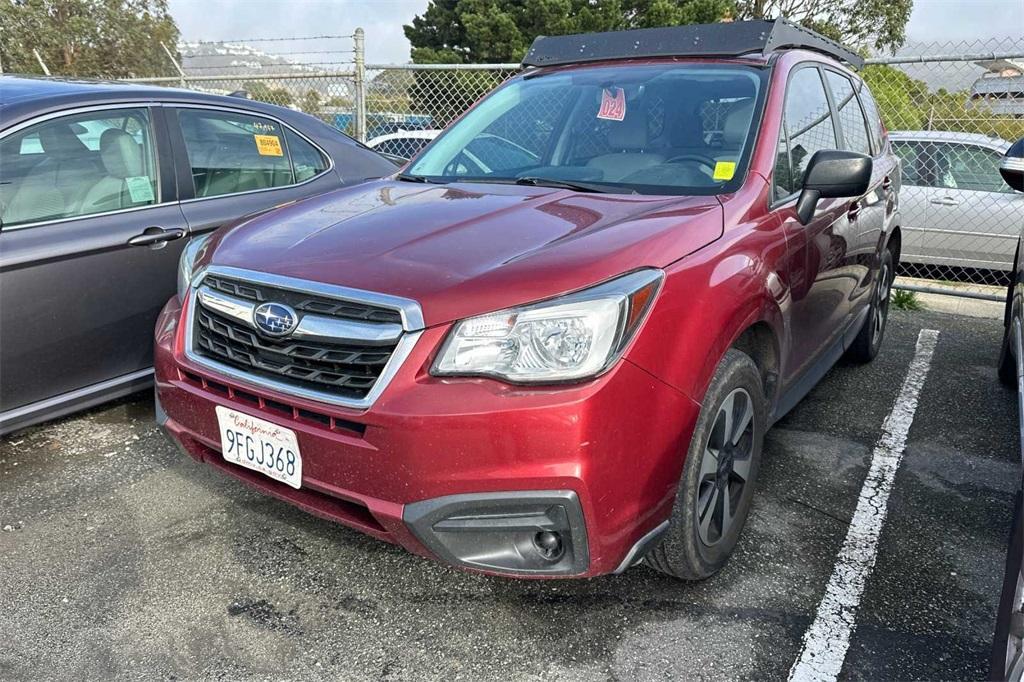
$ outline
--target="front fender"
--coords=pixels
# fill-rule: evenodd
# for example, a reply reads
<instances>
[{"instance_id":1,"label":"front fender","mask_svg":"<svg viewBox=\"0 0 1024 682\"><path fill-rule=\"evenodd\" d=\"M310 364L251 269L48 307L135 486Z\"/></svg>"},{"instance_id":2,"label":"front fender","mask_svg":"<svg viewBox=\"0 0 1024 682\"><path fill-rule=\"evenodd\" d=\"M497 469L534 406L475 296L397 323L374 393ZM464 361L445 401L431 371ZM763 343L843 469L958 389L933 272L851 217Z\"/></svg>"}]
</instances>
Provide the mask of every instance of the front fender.
<instances>
[{"instance_id":1,"label":"front fender","mask_svg":"<svg viewBox=\"0 0 1024 682\"><path fill-rule=\"evenodd\" d=\"M627 355L628 359L697 402L701 402L721 357L748 328L759 322L767 323L775 336L776 348L782 348L789 336L784 309L788 301L789 291L779 271L785 257L785 236L775 220L767 216L761 223L738 226L728 231L719 242L682 260L667 268L664 288L637 342ZM782 366L784 356L775 360Z\"/></svg>"}]
</instances>

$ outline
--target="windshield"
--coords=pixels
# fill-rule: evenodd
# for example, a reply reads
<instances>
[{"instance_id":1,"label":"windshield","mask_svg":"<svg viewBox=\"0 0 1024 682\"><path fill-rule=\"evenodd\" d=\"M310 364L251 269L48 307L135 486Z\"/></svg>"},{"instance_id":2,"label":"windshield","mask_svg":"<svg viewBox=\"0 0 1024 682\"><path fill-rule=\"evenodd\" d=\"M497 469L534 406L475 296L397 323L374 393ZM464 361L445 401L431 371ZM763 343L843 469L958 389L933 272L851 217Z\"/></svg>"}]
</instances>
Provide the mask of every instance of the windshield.
<instances>
[{"instance_id":1,"label":"windshield","mask_svg":"<svg viewBox=\"0 0 1024 682\"><path fill-rule=\"evenodd\" d=\"M404 178L439 182L466 181L575 185L587 191L654 194L711 194L734 189L749 155L756 104L763 80L763 71L749 66L670 64L593 67L516 79L493 93L448 130L413 162Z\"/></svg>"}]
</instances>

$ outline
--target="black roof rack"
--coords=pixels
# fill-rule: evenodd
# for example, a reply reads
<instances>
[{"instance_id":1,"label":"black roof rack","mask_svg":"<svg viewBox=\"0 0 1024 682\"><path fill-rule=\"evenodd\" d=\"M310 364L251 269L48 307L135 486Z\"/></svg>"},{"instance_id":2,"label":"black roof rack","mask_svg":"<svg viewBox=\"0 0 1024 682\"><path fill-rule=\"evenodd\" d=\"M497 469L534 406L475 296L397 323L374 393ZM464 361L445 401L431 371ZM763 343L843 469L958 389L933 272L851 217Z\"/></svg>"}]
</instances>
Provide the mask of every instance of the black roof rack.
<instances>
[{"instance_id":1,"label":"black roof rack","mask_svg":"<svg viewBox=\"0 0 1024 682\"><path fill-rule=\"evenodd\" d=\"M522 61L523 66L549 66L618 59L671 56L706 57L735 57L755 53L767 54L777 49L796 48L812 50L846 62L855 68L862 68L864 60L861 56L837 42L785 19L770 21L749 21L729 22L558 36L541 36L536 38Z\"/></svg>"}]
</instances>

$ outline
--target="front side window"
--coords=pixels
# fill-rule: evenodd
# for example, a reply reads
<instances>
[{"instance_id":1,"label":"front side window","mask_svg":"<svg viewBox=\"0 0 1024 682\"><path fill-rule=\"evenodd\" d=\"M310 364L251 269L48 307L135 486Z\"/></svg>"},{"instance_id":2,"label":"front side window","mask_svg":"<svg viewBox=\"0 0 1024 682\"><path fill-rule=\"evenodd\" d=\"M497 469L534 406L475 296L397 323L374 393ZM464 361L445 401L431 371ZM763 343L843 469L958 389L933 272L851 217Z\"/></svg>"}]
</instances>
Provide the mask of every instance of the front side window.
<instances>
[{"instance_id":1,"label":"front side window","mask_svg":"<svg viewBox=\"0 0 1024 682\"><path fill-rule=\"evenodd\" d=\"M851 82L847 77L827 69L826 75L842 130L846 149L852 151L868 155L872 155L871 145L865 119Z\"/></svg>"},{"instance_id":2,"label":"front side window","mask_svg":"<svg viewBox=\"0 0 1024 682\"><path fill-rule=\"evenodd\" d=\"M566 72L540 74L513 81L493 93L448 130L408 168L408 174L437 182L470 181L531 184L574 183L591 191L655 194L712 194L735 189L742 178L757 121L756 109L765 71L750 67L738 66L668 64L588 67Z\"/></svg>"},{"instance_id":3,"label":"front side window","mask_svg":"<svg viewBox=\"0 0 1024 682\"><path fill-rule=\"evenodd\" d=\"M807 166L812 156L819 150L833 150L837 148L837 139L829 105L819 71L814 67L801 69L791 76L787 91L784 112L784 125L789 146L789 178L781 178L778 166L775 172L775 183L782 188L787 181L790 195L802 189Z\"/></svg>"},{"instance_id":4,"label":"front side window","mask_svg":"<svg viewBox=\"0 0 1024 682\"><path fill-rule=\"evenodd\" d=\"M156 204L159 200L158 178L148 110L144 108L127 108L65 116L39 123L4 138L0 144L0 224L7 227L37 222L71 218Z\"/></svg>"},{"instance_id":5,"label":"front side window","mask_svg":"<svg viewBox=\"0 0 1024 682\"><path fill-rule=\"evenodd\" d=\"M944 187L976 191L1013 193L1012 189L1004 183L998 169L1002 155L996 151L974 145L958 144L945 145L946 167L941 175Z\"/></svg>"},{"instance_id":6,"label":"front side window","mask_svg":"<svg viewBox=\"0 0 1024 682\"><path fill-rule=\"evenodd\" d=\"M268 118L236 112L182 108L178 114L197 197L211 197L288 186L308 179L327 169L327 162L317 150L294 134L286 135L280 124ZM299 148L290 153L292 144Z\"/></svg>"}]
</instances>

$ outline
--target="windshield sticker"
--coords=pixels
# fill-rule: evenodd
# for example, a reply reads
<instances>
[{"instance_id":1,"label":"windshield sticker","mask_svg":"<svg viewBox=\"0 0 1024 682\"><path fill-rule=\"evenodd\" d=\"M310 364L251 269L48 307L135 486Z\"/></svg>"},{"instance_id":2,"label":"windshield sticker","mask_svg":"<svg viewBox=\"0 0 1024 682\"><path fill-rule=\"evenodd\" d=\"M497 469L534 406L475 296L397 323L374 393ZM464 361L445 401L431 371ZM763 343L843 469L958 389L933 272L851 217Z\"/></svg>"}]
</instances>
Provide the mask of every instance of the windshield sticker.
<instances>
[{"instance_id":1,"label":"windshield sticker","mask_svg":"<svg viewBox=\"0 0 1024 682\"><path fill-rule=\"evenodd\" d=\"M724 181L731 180L735 174L736 166L735 162L718 161L715 165L713 175L713 179L717 181Z\"/></svg>"},{"instance_id":2,"label":"windshield sticker","mask_svg":"<svg viewBox=\"0 0 1024 682\"><path fill-rule=\"evenodd\" d=\"M147 176L135 176L131 177L126 177L125 180L130 197L132 203L146 203L153 202L155 198L150 178Z\"/></svg>"},{"instance_id":3,"label":"windshield sticker","mask_svg":"<svg viewBox=\"0 0 1024 682\"><path fill-rule=\"evenodd\" d=\"M626 111L626 104L624 92L622 88L605 88L602 92L602 96L600 108L597 114L597 118L601 119L617 121L623 121Z\"/></svg>"},{"instance_id":4,"label":"windshield sticker","mask_svg":"<svg viewBox=\"0 0 1024 682\"><path fill-rule=\"evenodd\" d=\"M283 156L283 151L279 137L275 135L264 135L256 134L254 137L257 148L259 154L265 156Z\"/></svg>"}]
</instances>

